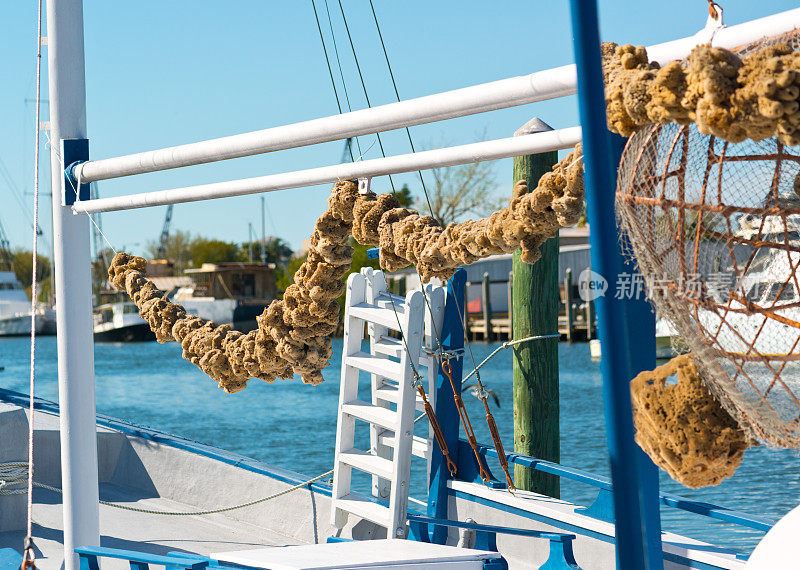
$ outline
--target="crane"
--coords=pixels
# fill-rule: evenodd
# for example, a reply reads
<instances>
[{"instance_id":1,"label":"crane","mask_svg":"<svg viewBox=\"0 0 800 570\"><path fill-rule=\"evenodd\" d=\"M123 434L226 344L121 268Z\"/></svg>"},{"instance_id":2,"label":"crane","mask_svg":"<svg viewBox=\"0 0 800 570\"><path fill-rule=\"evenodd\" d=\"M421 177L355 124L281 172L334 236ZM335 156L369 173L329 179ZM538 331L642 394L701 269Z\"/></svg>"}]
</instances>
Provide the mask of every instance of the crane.
<instances>
[{"instance_id":1,"label":"crane","mask_svg":"<svg viewBox=\"0 0 800 570\"><path fill-rule=\"evenodd\" d=\"M157 254L157 258L162 259L166 259L166 251L168 243L171 222L173 211L173 206L171 203L167 208L158 247Z\"/></svg>"}]
</instances>

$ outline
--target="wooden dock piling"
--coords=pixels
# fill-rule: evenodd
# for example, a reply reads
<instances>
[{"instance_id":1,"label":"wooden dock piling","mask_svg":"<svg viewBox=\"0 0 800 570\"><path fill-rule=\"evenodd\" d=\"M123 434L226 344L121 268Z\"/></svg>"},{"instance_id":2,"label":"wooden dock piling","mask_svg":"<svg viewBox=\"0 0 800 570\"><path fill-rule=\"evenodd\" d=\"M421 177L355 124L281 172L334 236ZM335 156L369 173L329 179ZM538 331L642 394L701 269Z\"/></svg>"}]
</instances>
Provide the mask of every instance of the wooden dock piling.
<instances>
[{"instance_id":1,"label":"wooden dock piling","mask_svg":"<svg viewBox=\"0 0 800 570\"><path fill-rule=\"evenodd\" d=\"M556 463L560 460L559 419L558 338L525 342L514 346L513 372L514 426L514 451ZM542 258L532 266L521 261L519 249L513 255L513 303L509 310L513 327L512 338L519 339L535 335L554 334L558 332L558 309L559 305L558 264L559 249L557 236L546 241L541 248ZM559 160L556 151L514 158L514 181L527 180L531 186ZM532 491L559 498L560 490L558 477L516 465L514 471L514 482L518 488ZM515 136L553 129L538 119L533 119L516 132Z\"/></svg>"},{"instance_id":2,"label":"wooden dock piling","mask_svg":"<svg viewBox=\"0 0 800 570\"><path fill-rule=\"evenodd\" d=\"M574 325L575 317L572 282L572 272L571 268L567 268L565 272L564 289L564 298L566 321L566 338L569 343L573 342L574 338Z\"/></svg>"}]
</instances>

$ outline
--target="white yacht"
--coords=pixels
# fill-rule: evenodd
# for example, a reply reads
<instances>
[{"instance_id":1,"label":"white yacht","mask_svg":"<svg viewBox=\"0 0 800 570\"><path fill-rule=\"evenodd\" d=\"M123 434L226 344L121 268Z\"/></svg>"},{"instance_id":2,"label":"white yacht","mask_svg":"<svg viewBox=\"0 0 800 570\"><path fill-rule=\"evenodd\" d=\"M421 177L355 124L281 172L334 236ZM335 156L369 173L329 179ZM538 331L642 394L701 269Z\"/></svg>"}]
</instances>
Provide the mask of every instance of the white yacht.
<instances>
[{"instance_id":1,"label":"white yacht","mask_svg":"<svg viewBox=\"0 0 800 570\"><path fill-rule=\"evenodd\" d=\"M26 294L22 285L13 272L9 271L0 271L0 336L16 336L31 335L31 303ZM45 324L46 316L44 310L37 310L35 321L36 332L40 334Z\"/></svg>"},{"instance_id":2,"label":"white yacht","mask_svg":"<svg viewBox=\"0 0 800 570\"><path fill-rule=\"evenodd\" d=\"M150 329L148 323L140 317L137 306L131 301L109 303L96 307L94 313L94 340L100 342L130 342L155 340L155 335Z\"/></svg>"}]
</instances>

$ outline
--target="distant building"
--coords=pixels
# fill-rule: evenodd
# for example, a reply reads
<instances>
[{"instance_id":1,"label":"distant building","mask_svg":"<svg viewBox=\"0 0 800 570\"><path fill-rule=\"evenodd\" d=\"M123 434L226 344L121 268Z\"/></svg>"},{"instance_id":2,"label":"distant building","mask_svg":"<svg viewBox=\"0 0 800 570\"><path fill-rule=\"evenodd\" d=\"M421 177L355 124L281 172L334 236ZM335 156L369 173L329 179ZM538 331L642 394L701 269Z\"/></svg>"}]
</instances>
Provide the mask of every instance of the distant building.
<instances>
[{"instance_id":1,"label":"distant building","mask_svg":"<svg viewBox=\"0 0 800 570\"><path fill-rule=\"evenodd\" d=\"M490 284L490 300L492 311L498 313L508 312L508 282L512 267L513 254L505 254L492 256L475 262L465 267L468 285L467 292L468 312L480 312L481 286L484 274L488 273ZM572 285L577 286L579 274L590 266L589 225L582 227L563 228L559 232L559 285L563 285L567 268L572 270ZM413 266L391 273L390 280L404 279L406 290L419 287L419 278Z\"/></svg>"}]
</instances>

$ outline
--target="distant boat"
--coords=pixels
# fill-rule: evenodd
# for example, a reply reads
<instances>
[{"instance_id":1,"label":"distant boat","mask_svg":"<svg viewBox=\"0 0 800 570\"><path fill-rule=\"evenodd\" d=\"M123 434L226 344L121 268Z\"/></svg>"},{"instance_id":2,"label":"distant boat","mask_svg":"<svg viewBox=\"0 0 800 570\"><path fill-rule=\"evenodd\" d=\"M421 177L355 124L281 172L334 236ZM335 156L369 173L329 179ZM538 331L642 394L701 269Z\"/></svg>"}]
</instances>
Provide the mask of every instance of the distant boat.
<instances>
[{"instance_id":1,"label":"distant boat","mask_svg":"<svg viewBox=\"0 0 800 570\"><path fill-rule=\"evenodd\" d=\"M0 271L0 336L23 336L31 334L31 302L28 298L21 283L12 271ZM36 311L34 322L37 334L42 333L46 320L46 311L42 309Z\"/></svg>"},{"instance_id":2,"label":"distant boat","mask_svg":"<svg viewBox=\"0 0 800 570\"><path fill-rule=\"evenodd\" d=\"M139 316L138 309L132 301L103 304L95 308L94 317L94 339L99 342L134 342L155 340L155 335L151 330L147 322Z\"/></svg>"},{"instance_id":3,"label":"distant boat","mask_svg":"<svg viewBox=\"0 0 800 570\"><path fill-rule=\"evenodd\" d=\"M201 268L186 270L187 276L151 276L153 284L162 291L169 300L179 303L190 313L219 324L230 324L234 329L247 332L257 327L256 318L276 296L274 264L221 263L217 264L203 264ZM140 317L136 305L129 301L112 301L95 307L94 318L94 339L98 342L129 342L152 341L155 337L146 321Z\"/></svg>"}]
</instances>

